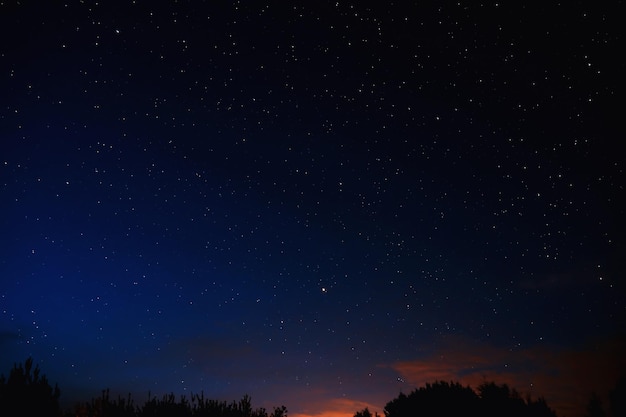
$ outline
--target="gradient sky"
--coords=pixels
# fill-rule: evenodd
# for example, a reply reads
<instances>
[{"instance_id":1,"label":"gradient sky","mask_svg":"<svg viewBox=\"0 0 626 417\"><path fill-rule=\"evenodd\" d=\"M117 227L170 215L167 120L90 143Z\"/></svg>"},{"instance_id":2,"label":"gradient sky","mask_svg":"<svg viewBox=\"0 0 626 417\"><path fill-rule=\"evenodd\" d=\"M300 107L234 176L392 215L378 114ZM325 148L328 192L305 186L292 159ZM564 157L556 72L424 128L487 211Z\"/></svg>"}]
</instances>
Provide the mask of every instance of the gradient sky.
<instances>
[{"instance_id":1,"label":"gradient sky","mask_svg":"<svg viewBox=\"0 0 626 417\"><path fill-rule=\"evenodd\" d=\"M215 399L236 400L249 393L255 406L286 406L292 416L348 417L366 406L376 412L399 394L440 378L476 386L487 379L509 384L521 392L544 397L560 416L580 416L592 390L604 395L625 371L626 289L623 282L625 243L623 87L619 87L624 68L623 2L542 2L538 5L462 2L198 2L9 2L0 5L0 373L31 356L61 389L64 402L90 399L108 387L115 393L133 392L137 403L152 395L200 393Z\"/></svg>"}]
</instances>

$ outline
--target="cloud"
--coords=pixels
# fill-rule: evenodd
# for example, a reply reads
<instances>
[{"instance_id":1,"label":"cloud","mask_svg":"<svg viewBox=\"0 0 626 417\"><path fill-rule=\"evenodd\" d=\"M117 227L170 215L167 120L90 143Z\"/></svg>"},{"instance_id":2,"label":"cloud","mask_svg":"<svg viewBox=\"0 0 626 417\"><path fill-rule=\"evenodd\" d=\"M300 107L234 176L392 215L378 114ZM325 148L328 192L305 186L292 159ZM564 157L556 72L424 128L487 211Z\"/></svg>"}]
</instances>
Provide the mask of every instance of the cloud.
<instances>
[{"instance_id":1,"label":"cloud","mask_svg":"<svg viewBox=\"0 0 626 417\"><path fill-rule=\"evenodd\" d=\"M523 395L530 394L533 398L544 397L550 406L557 411L558 415L572 417L583 414L591 393L606 394L614 385L619 376L626 374L626 360L622 354L626 349L626 341L620 339L604 341L579 349L570 349L538 346L525 349L506 349L475 341L458 337L445 339L437 351L419 359L395 362L389 366L399 373L406 382L415 387L439 380L456 381L475 388L485 381L494 381L500 384L505 383L514 388Z\"/></svg>"}]
</instances>

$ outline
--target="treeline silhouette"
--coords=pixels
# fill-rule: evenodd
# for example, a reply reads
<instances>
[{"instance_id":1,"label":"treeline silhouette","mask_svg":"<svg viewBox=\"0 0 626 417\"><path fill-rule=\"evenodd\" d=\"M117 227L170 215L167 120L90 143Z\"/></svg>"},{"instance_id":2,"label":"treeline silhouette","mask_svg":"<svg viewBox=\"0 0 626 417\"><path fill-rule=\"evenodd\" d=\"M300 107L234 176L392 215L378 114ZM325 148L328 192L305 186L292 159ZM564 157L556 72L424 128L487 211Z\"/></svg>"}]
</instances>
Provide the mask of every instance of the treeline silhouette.
<instances>
[{"instance_id":1,"label":"treeline silhouette","mask_svg":"<svg viewBox=\"0 0 626 417\"><path fill-rule=\"evenodd\" d=\"M8 377L0 375L0 416L7 417L19 416L56 417L220 417L287 417L286 406L275 407L270 414L265 408L253 408L250 397L246 395L240 400L231 402L207 399L203 394L177 397L171 393L158 398L150 396L144 404L136 404L130 395L111 399L108 390L103 390L100 396L89 401L75 404L71 410L61 410L59 400L61 392L57 384L53 387L37 366L33 366L33 360L29 357L23 364L15 364ZM416 389L408 394L400 393L398 397L388 402L383 409L385 417L448 417L469 416L492 417L557 417L555 411L550 408L543 397L533 399L528 395L523 397L515 390L504 384L498 385L494 382L484 382L476 390L455 382L439 381ZM621 378L609 395L609 407L606 411L599 396L592 392L585 412L585 417L626 417L626 378ZM377 413L373 414L366 408L355 413L353 417L379 417Z\"/></svg>"},{"instance_id":2,"label":"treeline silhouette","mask_svg":"<svg viewBox=\"0 0 626 417\"><path fill-rule=\"evenodd\" d=\"M204 398L204 394L177 397L173 394L168 394L159 398L150 396L146 402L140 405L135 403L130 394L126 397L111 398L108 389L103 391L100 396L89 401L75 404L71 410L62 411L59 400L61 391L56 384L53 388L37 366L33 367L33 361L31 357L23 364L15 364L8 377L0 376L0 416L5 417L62 417L183 417L287 417L287 410L285 406L276 407L270 414L264 407L253 408L250 397L245 394L241 400L229 402Z\"/></svg>"},{"instance_id":3,"label":"treeline silhouette","mask_svg":"<svg viewBox=\"0 0 626 417\"><path fill-rule=\"evenodd\" d=\"M383 410L386 417L446 416L515 417L556 417L556 413L547 405L545 399L541 398L534 400L529 396L523 398L516 390L509 388L506 384L498 385L493 382L486 382L479 386L476 391L468 386L463 386L459 383L439 381L416 389L407 395L401 392L398 397L387 403ZM367 408L357 413L353 417L372 417L371 413Z\"/></svg>"},{"instance_id":4,"label":"treeline silhouette","mask_svg":"<svg viewBox=\"0 0 626 417\"><path fill-rule=\"evenodd\" d=\"M386 404L383 410L385 417L451 417L468 416L491 417L557 417L555 411L549 407L543 396L533 400L530 395L522 396L514 389L505 384L498 385L494 382L484 382L475 390L467 386L463 386L457 382L439 381L416 389L408 394L401 393L397 397ZM609 408L605 409L600 398L596 393L592 393L584 413L584 417L626 417L626 377L621 377L609 394ZM374 416L367 407L355 413L353 417L379 417L377 412Z\"/></svg>"}]
</instances>

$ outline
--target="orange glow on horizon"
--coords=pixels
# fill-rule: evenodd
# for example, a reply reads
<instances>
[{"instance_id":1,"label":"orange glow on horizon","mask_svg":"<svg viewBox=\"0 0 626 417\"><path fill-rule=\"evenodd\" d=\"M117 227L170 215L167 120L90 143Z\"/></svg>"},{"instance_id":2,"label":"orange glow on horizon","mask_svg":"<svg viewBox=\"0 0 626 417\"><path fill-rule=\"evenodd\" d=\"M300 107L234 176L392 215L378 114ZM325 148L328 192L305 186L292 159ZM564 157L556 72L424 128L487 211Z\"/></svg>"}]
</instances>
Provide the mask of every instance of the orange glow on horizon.
<instances>
[{"instance_id":1,"label":"orange glow on horizon","mask_svg":"<svg viewBox=\"0 0 626 417\"><path fill-rule=\"evenodd\" d=\"M308 407L303 412L295 413L289 413L289 417L353 417L355 413L362 410L367 407L373 415L377 412L382 416L382 413L377 406L361 401L344 398L333 398L328 400L316 403L314 406Z\"/></svg>"}]
</instances>

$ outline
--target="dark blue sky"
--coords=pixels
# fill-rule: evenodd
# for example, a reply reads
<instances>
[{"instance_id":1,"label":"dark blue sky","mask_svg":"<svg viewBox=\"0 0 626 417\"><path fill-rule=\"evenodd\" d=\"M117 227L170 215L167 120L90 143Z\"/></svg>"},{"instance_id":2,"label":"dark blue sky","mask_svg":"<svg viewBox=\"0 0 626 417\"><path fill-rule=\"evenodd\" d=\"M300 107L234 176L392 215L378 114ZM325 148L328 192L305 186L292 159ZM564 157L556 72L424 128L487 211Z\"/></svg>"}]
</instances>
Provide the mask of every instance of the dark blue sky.
<instances>
[{"instance_id":1,"label":"dark blue sky","mask_svg":"<svg viewBox=\"0 0 626 417\"><path fill-rule=\"evenodd\" d=\"M604 393L626 367L621 357L626 303L624 295L624 129L616 110L621 109L624 33L618 18L624 5L548 4L537 5L304 2L173 2L167 5L136 1L112 6L88 1L64 4L0 4L0 230L0 350L4 372L30 355L61 388L64 401L88 399L105 389L135 393L138 401L152 394L201 392L228 401L250 393L255 406L286 405L292 415L351 415L365 406L380 412L387 401L437 377L474 384L486 377L545 398L562 414L577 415L592 389Z\"/></svg>"}]
</instances>

